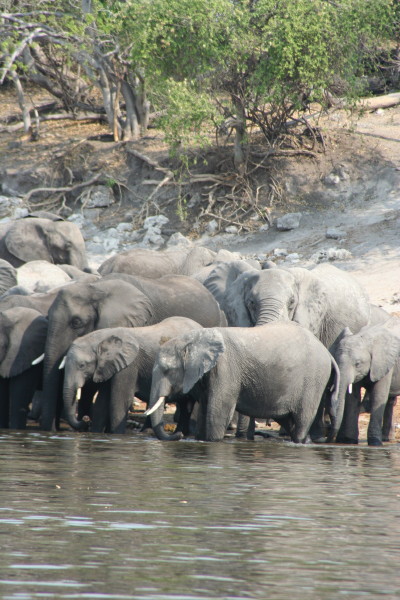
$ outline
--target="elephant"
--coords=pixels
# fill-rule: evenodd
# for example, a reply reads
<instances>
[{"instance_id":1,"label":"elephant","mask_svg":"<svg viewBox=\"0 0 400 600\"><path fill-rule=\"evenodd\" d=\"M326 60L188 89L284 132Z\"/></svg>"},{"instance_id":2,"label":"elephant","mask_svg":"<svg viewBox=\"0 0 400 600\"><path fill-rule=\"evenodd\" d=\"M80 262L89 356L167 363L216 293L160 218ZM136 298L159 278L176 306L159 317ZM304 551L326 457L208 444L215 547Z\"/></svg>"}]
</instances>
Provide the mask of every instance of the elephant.
<instances>
[{"instance_id":1,"label":"elephant","mask_svg":"<svg viewBox=\"0 0 400 600\"><path fill-rule=\"evenodd\" d=\"M143 248L136 248L119 253L111 257L102 263L98 270L101 275L106 275L113 272L125 273L135 275L151 278L158 278L168 274L174 274L191 275L199 270L203 267L212 263L217 253L205 247L195 246L193 247L182 247L165 250L154 250Z\"/></svg>"},{"instance_id":2,"label":"elephant","mask_svg":"<svg viewBox=\"0 0 400 600\"><path fill-rule=\"evenodd\" d=\"M4 259L0 259L0 296L6 292L11 288L17 285L18 283L17 275L17 271L14 266Z\"/></svg>"},{"instance_id":3,"label":"elephant","mask_svg":"<svg viewBox=\"0 0 400 600\"><path fill-rule=\"evenodd\" d=\"M210 283L221 288L226 284L226 290L223 294L223 299L219 300L228 320L228 325L246 327L263 324L277 320L294 321L310 330L328 349L347 325L355 333L369 322L371 308L367 294L357 280L343 270L328 264L320 264L309 270L301 267L283 268L277 267L259 271L250 270L236 276L235 271L228 270L221 275L218 283L218 273L203 283L210 290Z\"/></svg>"},{"instance_id":4,"label":"elephant","mask_svg":"<svg viewBox=\"0 0 400 600\"><path fill-rule=\"evenodd\" d=\"M349 328L345 328L331 349L339 368L341 377L339 396L342 402L345 400L345 410L342 426L338 433L336 441L342 443L358 443L358 419L360 407L360 388L364 387L369 396L369 402L370 420L367 433L368 446L381 446L383 441L388 441L394 402L395 398L400 392L400 319L393 317L383 324L364 327L354 335Z\"/></svg>"},{"instance_id":5,"label":"elephant","mask_svg":"<svg viewBox=\"0 0 400 600\"><path fill-rule=\"evenodd\" d=\"M51 306L48 313L49 325L45 351L43 394L41 421L41 428L48 431L54 427L57 411L58 397L61 402L61 379L58 367L70 345L75 339L95 330L110 327L140 327L157 323L170 316L181 316L191 318L204 327L225 325L225 318L212 294L198 282L189 277L181 275L165 276L157 280L121 275L121 280L115 273L92 283L82 282L72 283L61 288Z\"/></svg>"},{"instance_id":6,"label":"elephant","mask_svg":"<svg viewBox=\"0 0 400 600\"><path fill-rule=\"evenodd\" d=\"M85 243L80 230L76 224L62 220L53 220L48 218L26 217L2 224L0 228L0 257L6 260L16 268L31 260L44 260L56 264L69 264L83 270L88 267Z\"/></svg>"},{"instance_id":7,"label":"elephant","mask_svg":"<svg viewBox=\"0 0 400 600\"><path fill-rule=\"evenodd\" d=\"M101 277L100 275L83 271L71 265L56 265L44 260L32 260L18 267L17 272L17 280L18 284L24 287L28 292L33 293L35 292L42 293L49 291L54 288L67 284L74 280L94 280Z\"/></svg>"},{"instance_id":8,"label":"elephant","mask_svg":"<svg viewBox=\"0 0 400 600\"><path fill-rule=\"evenodd\" d=\"M164 431L163 422L164 403L173 394L181 392L185 394L192 390L199 396L197 439L207 441L217 441L222 439L236 409L238 413L250 417L253 424L248 436L252 440L255 418L275 420L286 429L295 443L305 443L310 429L327 389L334 430L340 427L342 408L338 403L339 371L333 356L310 331L293 322L275 322L254 328L208 328L178 336L162 345L154 363L149 407L146 414L151 416L152 426L157 437L162 440L177 440L182 437L180 431L170 435Z\"/></svg>"},{"instance_id":9,"label":"elephant","mask_svg":"<svg viewBox=\"0 0 400 600\"><path fill-rule=\"evenodd\" d=\"M36 389L40 388L43 362L42 362L47 332L47 319L37 311L30 308L16 307L0 312L0 428L25 429L29 405L33 398Z\"/></svg>"},{"instance_id":10,"label":"elephant","mask_svg":"<svg viewBox=\"0 0 400 600\"><path fill-rule=\"evenodd\" d=\"M105 430L111 433L124 433L129 409L135 395L148 404L150 396L152 369L157 351L162 343L180 334L194 330L201 329L201 325L190 319L178 316L168 318L157 324L135 328L123 327L100 329L77 339L72 343L66 355L63 390L64 416L73 429L81 430L86 427L85 422L76 418L75 398L88 380L101 385L96 401L92 406L91 425L91 432L101 432ZM179 427L186 434L189 429L188 421L191 410L185 406L180 413L188 418ZM109 385L102 385L105 381Z\"/></svg>"}]
</instances>

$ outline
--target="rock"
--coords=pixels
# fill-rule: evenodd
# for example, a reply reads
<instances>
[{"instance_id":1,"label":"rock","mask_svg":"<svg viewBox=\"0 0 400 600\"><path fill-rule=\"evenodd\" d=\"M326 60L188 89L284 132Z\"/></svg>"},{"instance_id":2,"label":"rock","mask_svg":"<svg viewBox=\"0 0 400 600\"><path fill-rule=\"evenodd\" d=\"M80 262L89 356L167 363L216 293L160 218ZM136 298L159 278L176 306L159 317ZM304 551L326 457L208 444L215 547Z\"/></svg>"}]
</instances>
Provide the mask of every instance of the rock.
<instances>
[{"instance_id":1,"label":"rock","mask_svg":"<svg viewBox=\"0 0 400 600\"><path fill-rule=\"evenodd\" d=\"M231 234L237 234L238 232L238 227L234 225L233 225L225 228L225 232Z\"/></svg>"},{"instance_id":2,"label":"rock","mask_svg":"<svg viewBox=\"0 0 400 600\"><path fill-rule=\"evenodd\" d=\"M262 232L267 232L270 228L270 227L268 223L266 223L264 224L259 227L259 231Z\"/></svg>"},{"instance_id":3,"label":"rock","mask_svg":"<svg viewBox=\"0 0 400 600\"><path fill-rule=\"evenodd\" d=\"M312 255L310 260L317 263L338 260L345 260L350 259L352 255L348 250L344 249L332 248L327 249L323 249Z\"/></svg>"},{"instance_id":4,"label":"rock","mask_svg":"<svg viewBox=\"0 0 400 600\"><path fill-rule=\"evenodd\" d=\"M326 232L326 238L331 239L339 239L345 237L345 232L335 228L328 228Z\"/></svg>"},{"instance_id":5,"label":"rock","mask_svg":"<svg viewBox=\"0 0 400 600\"><path fill-rule=\"evenodd\" d=\"M27 216L29 213L28 209L24 205L22 199L17 197L9 197L0 195L0 219L7 218L13 219Z\"/></svg>"},{"instance_id":6,"label":"rock","mask_svg":"<svg viewBox=\"0 0 400 600\"><path fill-rule=\"evenodd\" d=\"M296 263L300 261L301 256L297 253L290 253L292 254L288 254L285 259L286 261L292 263Z\"/></svg>"},{"instance_id":7,"label":"rock","mask_svg":"<svg viewBox=\"0 0 400 600\"><path fill-rule=\"evenodd\" d=\"M338 175L334 173L331 173L325 177L323 181L324 181L325 185L330 186L335 186L339 184L341 180L340 179L339 175Z\"/></svg>"},{"instance_id":8,"label":"rock","mask_svg":"<svg viewBox=\"0 0 400 600\"><path fill-rule=\"evenodd\" d=\"M188 247L193 246L193 243L187 238L179 232L174 232L170 237L166 244L167 247L171 247L180 246Z\"/></svg>"},{"instance_id":9,"label":"rock","mask_svg":"<svg viewBox=\"0 0 400 600\"><path fill-rule=\"evenodd\" d=\"M112 188L107 186L100 185L91 187L89 200L86 202L85 200L85 206L88 208L100 208L107 207L115 203L115 199Z\"/></svg>"},{"instance_id":10,"label":"rock","mask_svg":"<svg viewBox=\"0 0 400 600\"><path fill-rule=\"evenodd\" d=\"M288 253L286 249L275 248L273 252L273 255L276 257L285 257L289 254Z\"/></svg>"},{"instance_id":11,"label":"rock","mask_svg":"<svg viewBox=\"0 0 400 600\"><path fill-rule=\"evenodd\" d=\"M210 235L211 234L215 233L218 229L218 224L216 220L214 219L207 224L207 231Z\"/></svg>"},{"instance_id":12,"label":"rock","mask_svg":"<svg viewBox=\"0 0 400 600\"><path fill-rule=\"evenodd\" d=\"M277 229L282 231L287 230L291 230L299 227L301 216L302 218L302 213L296 212L298 213L288 213L277 219L276 222Z\"/></svg>"}]
</instances>

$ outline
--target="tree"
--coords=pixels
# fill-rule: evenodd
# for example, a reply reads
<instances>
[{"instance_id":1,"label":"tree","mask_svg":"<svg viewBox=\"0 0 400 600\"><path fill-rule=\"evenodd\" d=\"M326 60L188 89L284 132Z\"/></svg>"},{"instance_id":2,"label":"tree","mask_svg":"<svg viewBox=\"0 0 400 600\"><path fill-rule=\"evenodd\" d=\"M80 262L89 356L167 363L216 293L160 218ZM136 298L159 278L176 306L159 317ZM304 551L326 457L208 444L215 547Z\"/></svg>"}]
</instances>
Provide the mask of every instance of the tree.
<instances>
[{"instance_id":1,"label":"tree","mask_svg":"<svg viewBox=\"0 0 400 600\"><path fill-rule=\"evenodd\" d=\"M69 0L39 0L35 3L26 1L15 3L6 11L0 13L0 36L2 40L0 47L0 84L10 77L16 87L26 131L31 128L31 119L21 80L28 80L46 89L61 102L66 110L75 113L82 109L104 114L116 140L137 138L147 126L148 103L144 93L143 80L128 59L129 48L121 47L118 38L118 28L114 32L115 14L95 0L84 0L80 3ZM102 101L100 105L92 92L95 86L100 92Z\"/></svg>"}]
</instances>

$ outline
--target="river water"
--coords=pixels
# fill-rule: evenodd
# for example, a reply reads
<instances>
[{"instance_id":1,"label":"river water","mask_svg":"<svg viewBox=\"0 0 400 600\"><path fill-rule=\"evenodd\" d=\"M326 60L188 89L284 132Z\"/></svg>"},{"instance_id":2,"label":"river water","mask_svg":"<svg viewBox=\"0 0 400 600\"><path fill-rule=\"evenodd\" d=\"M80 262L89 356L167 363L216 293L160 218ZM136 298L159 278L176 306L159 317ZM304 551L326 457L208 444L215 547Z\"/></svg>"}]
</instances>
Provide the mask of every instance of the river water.
<instances>
[{"instance_id":1,"label":"river water","mask_svg":"<svg viewBox=\"0 0 400 600\"><path fill-rule=\"evenodd\" d=\"M228 440L216 444L190 441L164 443L137 435L114 436L68 433L0 432L0 597L5 600L26 600L40 598L119 600L226 600L230 599L309 600L400 598L400 445L392 444L383 448L314 446L301 446L274 440L243 442Z\"/></svg>"}]
</instances>

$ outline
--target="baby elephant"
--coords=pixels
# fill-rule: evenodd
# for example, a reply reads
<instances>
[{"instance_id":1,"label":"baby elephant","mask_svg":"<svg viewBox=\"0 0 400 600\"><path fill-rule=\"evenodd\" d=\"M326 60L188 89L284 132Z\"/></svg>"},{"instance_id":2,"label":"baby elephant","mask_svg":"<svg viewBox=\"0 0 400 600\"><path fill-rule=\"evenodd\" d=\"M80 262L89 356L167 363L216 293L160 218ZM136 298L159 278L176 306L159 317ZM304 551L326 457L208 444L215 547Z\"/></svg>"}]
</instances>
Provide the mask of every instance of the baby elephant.
<instances>
[{"instance_id":1,"label":"baby elephant","mask_svg":"<svg viewBox=\"0 0 400 600\"><path fill-rule=\"evenodd\" d=\"M336 440L341 443L358 443L358 421L360 406L360 387L365 388L369 395L370 409L370 420L367 433L368 445L375 446L382 446L382 440L388 440L393 408L393 401L396 395L400 394L400 319L394 317L383 324L363 327L359 332L353 335L349 329L345 329L331 350L337 362L340 372L340 387L339 396L341 403L345 398L345 410L342 426ZM384 421L386 432L383 433Z\"/></svg>"},{"instance_id":2,"label":"baby elephant","mask_svg":"<svg viewBox=\"0 0 400 600\"><path fill-rule=\"evenodd\" d=\"M342 410L337 403L339 372L335 361L329 352L311 332L293 322L275 322L252 328L209 328L188 333L166 343L161 347L154 365L149 409L146 414L151 414L152 426L158 438L164 440L180 440L180 433L169 434L164 431L163 422L164 401L173 394L179 392L187 393L193 388L199 397L200 403L196 438L207 441L217 441L222 439L235 410L244 415L254 418L275 420L287 430L294 442L305 442L327 387L329 387L329 401L334 430L339 427Z\"/></svg>"},{"instance_id":3,"label":"baby elephant","mask_svg":"<svg viewBox=\"0 0 400 600\"><path fill-rule=\"evenodd\" d=\"M86 426L84 421L77 419L75 401L80 395L81 388L89 381L93 381L98 386L98 394L92 409L92 418L91 431L98 432L124 433L129 408L136 393L144 401L149 401L153 363L160 344L180 334L194 330L201 329L201 325L190 319L176 316L168 318L154 325L134 328L123 327L100 329L79 338L72 343L65 358L65 371L63 393L65 418L74 429L83 430Z\"/></svg>"}]
</instances>

